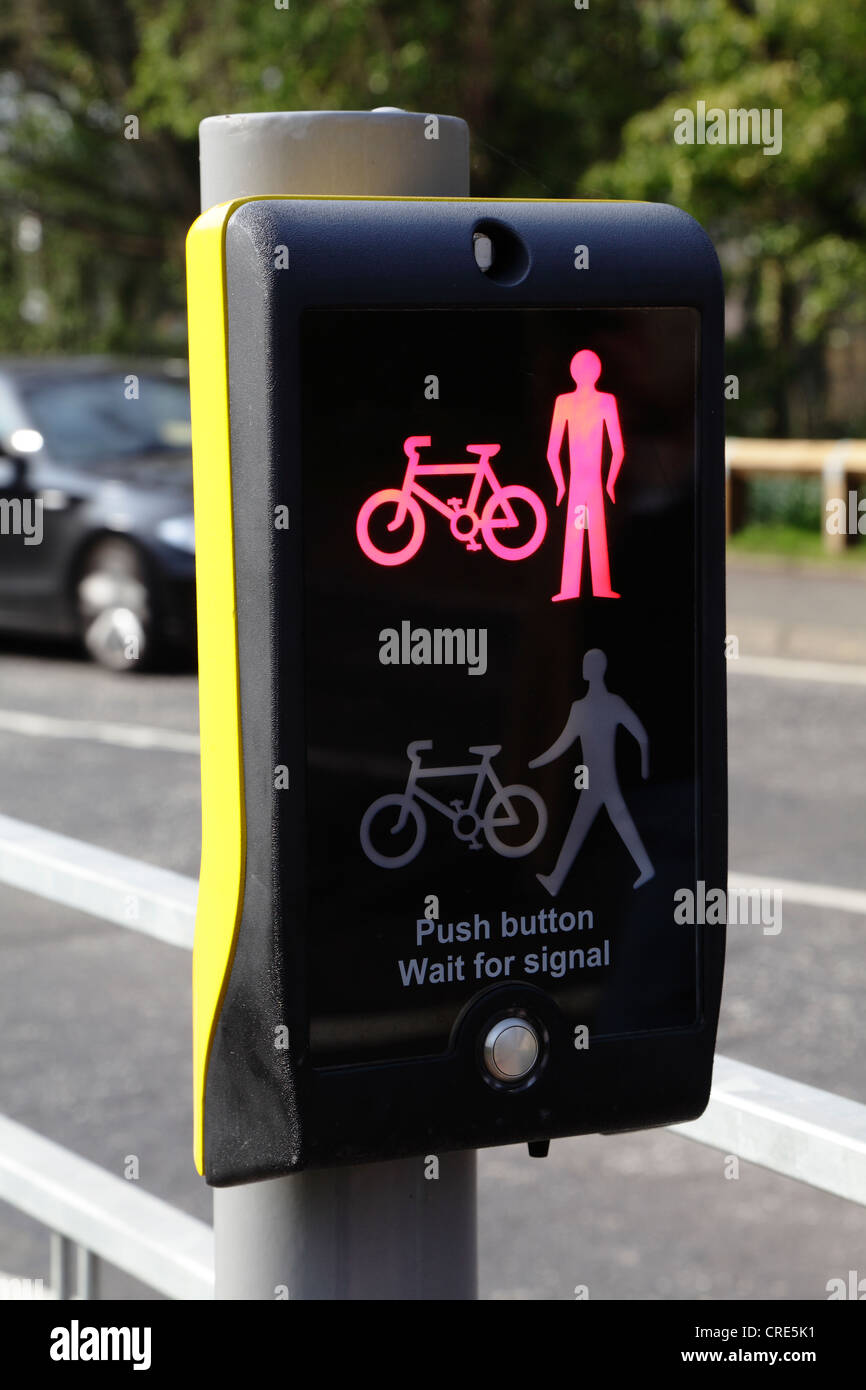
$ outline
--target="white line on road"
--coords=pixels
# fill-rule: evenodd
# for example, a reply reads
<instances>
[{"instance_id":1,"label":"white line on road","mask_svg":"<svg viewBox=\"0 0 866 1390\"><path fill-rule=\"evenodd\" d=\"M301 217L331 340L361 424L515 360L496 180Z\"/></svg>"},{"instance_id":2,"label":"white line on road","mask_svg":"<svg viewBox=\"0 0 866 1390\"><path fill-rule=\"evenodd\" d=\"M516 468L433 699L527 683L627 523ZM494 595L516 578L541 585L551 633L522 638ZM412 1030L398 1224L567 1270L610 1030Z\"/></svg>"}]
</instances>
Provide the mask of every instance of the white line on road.
<instances>
[{"instance_id":1,"label":"white line on road","mask_svg":"<svg viewBox=\"0 0 866 1390\"><path fill-rule=\"evenodd\" d=\"M154 727L101 721L78 720L24 711L0 709L0 731L32 737L89 741L142 750L180 752L198 756L201 742L196 734ZM730 672L746 675L866 686L866 666L853 664L822 662L781 658L741 656L727 663Z\"/></svg>"},{"instance_id":2,"label":"white line on road","mask_svg":"<svg viewBox=\"0 0 866 1390\"><path fill-rule=\"evenodd\" d=\"M198 755L200 746L198 735L189 733L140 725L123 724L101 721L75 720L23 711L0 710L0 731L34 737L91 741L129 748L187 753Z\"/></svg>"},{"instance_id":3,"label":"white line on road","mask_svg":"<svg viewBox=\"0 0 866 1390\"><path fill-rule=\"evenodd\" d=\"M728 879L728 889L740 892L752 891L770 893L774 890L781 893L783 902L789 904L799 904L832 909L866 915L866 891L837 887L830 885L730 872Z\"/></svg>"},{"instance_id":4,"label":"white line on road","mask_svg":"<svg viewBox=\"0 0 866 1390\"><path fill-rule=\"evenodd\" d=\"M853 664L769 657L755 657L744 656L728 660L727 666L729 673L757 676L843 684L866 685L866 666Z\"/></svg>"},{"instance_id":5,"label":"white line on road","mask_svg":"<svg viewBox=\"0 0 866 1390\"><path fill-rule=\"evenodd\" d=\"M178 946L191 948L198 885L196 880L0 814L0 882ZM733 872L729 873L728 888L740 891L781 891L786 902L866 914L866 891Z\"/></svg>"},{"instance_id":6,"label":"white line on road","mask_svg":"<svg viewBox=\"0 0 866 1390\"><path fill-rule=\"evenodd\" d=\"M198 885L195 879L0 814L0 882L177 946L191 949Z\"/></svg>"}]
</instances>

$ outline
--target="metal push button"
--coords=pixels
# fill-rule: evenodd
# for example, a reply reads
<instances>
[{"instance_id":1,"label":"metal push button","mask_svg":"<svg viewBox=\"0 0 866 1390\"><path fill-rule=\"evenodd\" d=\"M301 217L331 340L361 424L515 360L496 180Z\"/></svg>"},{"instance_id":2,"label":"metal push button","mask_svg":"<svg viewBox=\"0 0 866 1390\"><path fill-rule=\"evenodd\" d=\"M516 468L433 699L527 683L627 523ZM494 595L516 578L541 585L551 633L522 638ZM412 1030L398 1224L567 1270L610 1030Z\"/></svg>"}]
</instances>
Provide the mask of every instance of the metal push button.
<instances>
[{"instance_id":1,"label":"metal push button","mask_svg":"<svg viewBox=\"0 0 866 1390\"><path fill-rule=\"evenodd\" d=\"M525 1018L509 1017L498 1021L488 1032L484 1044L483 1053L484 1063L491 1076L502 1082L516 1082L524 1079L534 1069L540 1054L540 1043L537 1031Z\"/></svg>"}]
</instances>

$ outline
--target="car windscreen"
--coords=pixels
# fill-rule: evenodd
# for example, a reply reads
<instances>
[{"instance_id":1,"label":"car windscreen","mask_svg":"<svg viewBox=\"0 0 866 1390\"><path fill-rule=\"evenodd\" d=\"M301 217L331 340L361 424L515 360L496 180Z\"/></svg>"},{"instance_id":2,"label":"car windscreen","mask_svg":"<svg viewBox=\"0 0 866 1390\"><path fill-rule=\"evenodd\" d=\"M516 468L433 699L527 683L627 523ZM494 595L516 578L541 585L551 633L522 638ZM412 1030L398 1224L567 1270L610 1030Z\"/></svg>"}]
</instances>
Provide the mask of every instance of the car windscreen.
<instances>
[{"instance_id":1,"label":"car windscreen","mask_svg":"<svg viewBox=\"0 0 866 1390\"><path fill-rule=\"evenodd\" d=\"M40 432L50 456L66 461L89 463L126 456L137 457L148 454L189 456L191 440L189 390L187 382L155 376L132 377L115 374L38 379L21 383L20 389L35 427Z\"/></svg>"}]
</instances>

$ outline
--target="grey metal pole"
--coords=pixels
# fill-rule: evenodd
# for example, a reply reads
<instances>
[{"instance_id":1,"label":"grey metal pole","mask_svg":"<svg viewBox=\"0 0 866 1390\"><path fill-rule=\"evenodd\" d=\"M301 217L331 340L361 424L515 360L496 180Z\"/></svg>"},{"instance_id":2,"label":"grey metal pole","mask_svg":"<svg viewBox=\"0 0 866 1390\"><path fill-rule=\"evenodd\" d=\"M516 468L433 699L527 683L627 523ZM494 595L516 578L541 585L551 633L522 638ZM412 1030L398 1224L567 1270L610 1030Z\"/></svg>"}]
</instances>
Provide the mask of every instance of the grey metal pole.
<instances>
[{"instance_id":1,"label":"grey metal pole","mask_svg":"<svg viewBox=\"0 0 866 1390\"><path fill-rule=\"evenodd\" d=\"M205 118L199 126L202 211L237 197L276 194L359 196L392 196L461 197L469 194L469 132L465 121L454 117L401 111L396 108L380 108L371 112L288 112L227 115Z\"/></svg>"},{"instance_id":2,"label":"grey metal pole","mask_svg":"<svg viewBox=\"0 0 866 1390\"><path fill-rule=\"evenodd\" d=\"M424 1158L314 1171L237 1188L217 1189L214 1194L216 1285L217 1299L428 1300L474 1299L477 1293L476 1198L476 1155L472 1151L440 1157L438 1179L426 1180Z\"/></svg>"},{"instance_id":3,"label":"grey metal pole","mask_svg":"<svg viewBox=\"0 0 866 1390\"><path fill-rule=\"evenodd\" d=\"M476 1157L473 1151L310 1172L214 1192L216 1299L469 1300L477 1297ZM357 196L467 196L469 192L469 133L465 121L452 117L382 108L372 112L306 112L240 114L207 118L200 125L202 209L243 196L290 194Z\"/></svg>"}]
</instances>

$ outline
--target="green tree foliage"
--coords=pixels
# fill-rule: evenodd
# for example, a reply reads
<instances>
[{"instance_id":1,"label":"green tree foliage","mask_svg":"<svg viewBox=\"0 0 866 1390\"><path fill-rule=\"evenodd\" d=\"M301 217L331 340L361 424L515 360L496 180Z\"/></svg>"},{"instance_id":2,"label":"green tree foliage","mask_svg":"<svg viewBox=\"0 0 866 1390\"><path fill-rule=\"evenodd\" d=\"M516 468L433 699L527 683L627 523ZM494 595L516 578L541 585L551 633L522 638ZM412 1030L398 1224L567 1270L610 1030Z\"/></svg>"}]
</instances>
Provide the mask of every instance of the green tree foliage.
<instances>
[{"instance_id":1,"label":"green tree foliage","mask_svg":"<svg viewBox=\"0 0 866 1390\"><path fill-rule=\"evenodd\" d=\"M477 193L551 196L569 195L580 168L616 152L619 129L635 105L657 101L665 88L659 66L645 63L634 42L639 28L635 0L608 0L602 10L578 11L566 1L519 7L501 0L385 0L287 0L185 0L9 0L0 29L0 324L6 350L149 350L183 340L183 236L198 210L197 122L219 112L276 109L365 109L385 104L464 115L474 136L474 188ZM15 248L16 220L29 210L45 223L42 249L27 253ZM46 290L50 313L41 324L21 319L20 307L34 279Z\"/></svg>"},{"instance_id":2,"label":"green tree foliage","mask_svg":"<svg viewBox=\"0 0 866 1390\"><path fill-rule=\"evenodd\" d=\"M592 0L581 10L570 0L410 0L7 0L0 22L0 326L6 350L151 350L183 343L183 237L198 208L197 124L207 114L247 110L364 109L385 104L463 115L473 131L473 191L494 196L601 196L662 199L684 206L708 227L721 251L739 330L732 340L731 368L742 380L735 427L741 433L825 429L825 343L832 324L866 318L863 161L866 85L862 78L866 10L812 0ZM769 157L756 145L677 145L673 113L701 101L708 106L782 109L783 152ZM17 229L26 212L39 214L45 231L39 251L21 249ZM48 315L20 314L40 286L46 297Z\"/></svg>"},{"instance_id":3,"label":"green tree foliage","mask_svg":"<svg viewBox=\"0 0 866 1390\"><path fill-rule=\"evenodd\" d=\"M855 5L827 5L815 0L670 0L641 6L642 46L666 26L676 29L667 69L669 88L660 102L635 114L625 125L619 156L586 171L580 190L593 195L670 201L687 209L710 230L720 250L729 298L736 312L729 337L730 369L741 378L741 400L732 413L738 433L815 434L848 426L866 427L866 408L859 420L829 420L826 411L825 347L833 323L866 321L866 193L862 162L866 145L866 87L862 60L866 47L866 10ZM708 108L781 110L783 139L779 155L764 155L761 145L675 144L673 134L677 109L696 109L699 100Z\"/></svg>"}]
</instances>

